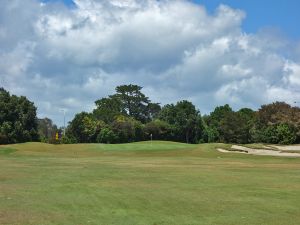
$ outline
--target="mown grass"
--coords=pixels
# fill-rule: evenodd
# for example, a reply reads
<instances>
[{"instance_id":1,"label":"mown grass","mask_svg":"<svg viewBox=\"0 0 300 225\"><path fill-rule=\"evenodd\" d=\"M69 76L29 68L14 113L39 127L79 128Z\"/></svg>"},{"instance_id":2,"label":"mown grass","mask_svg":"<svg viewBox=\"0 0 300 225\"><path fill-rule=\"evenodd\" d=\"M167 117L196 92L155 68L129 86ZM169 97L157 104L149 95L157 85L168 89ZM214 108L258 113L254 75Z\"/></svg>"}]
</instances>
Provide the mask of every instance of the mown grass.
<instances>
[{"instance_id":1,"label":"mown grass","mask_svg":"<svg viewBox=\"0 0 300 225\"><path fill-rule=\"evenodd\" d=\"M0 152L4 149L15 149L8 154L0 154L0 224L88 224L161 225L185 225L218 224L222 225L249 224L268 224L273 225L300 224L300 159L250 155L216 152L215 147L227 147L221 144L190 145L166 142L142 142L138 143L115 145L94 144L64 145L50 145L38 143L31 143L0 147Z\"/></svg>"}]
</instances>

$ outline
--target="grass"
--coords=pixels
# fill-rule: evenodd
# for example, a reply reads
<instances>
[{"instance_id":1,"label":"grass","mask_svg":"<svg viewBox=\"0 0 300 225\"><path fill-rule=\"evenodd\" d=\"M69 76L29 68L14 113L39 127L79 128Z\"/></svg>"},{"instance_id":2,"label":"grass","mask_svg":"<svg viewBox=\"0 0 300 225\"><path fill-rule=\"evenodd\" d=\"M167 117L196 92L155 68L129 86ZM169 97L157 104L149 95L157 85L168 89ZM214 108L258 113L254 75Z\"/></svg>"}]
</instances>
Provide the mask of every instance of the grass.
<instances>
[{"instance_id":1,"label":"grass","mask_svg":"<svg viewBox=\"0 0 300 225\"><path fill-rule=\"evenodd\" d=\"M199 225L203 224L226 225L249 225L258 224L287 225L300 224L300 159L249 155L229 153L219 153L215 147L227 147L221 144L212 144L190 145L166 142L142 142L138 143L114 145L95 144L63 145L52 145L37 143L30 143L7 146L0 146L0 152L7 152L0 155L0 224L71 224L88 224L107 225L112 224L137 225Z\"/></svg>"}]
</instances>

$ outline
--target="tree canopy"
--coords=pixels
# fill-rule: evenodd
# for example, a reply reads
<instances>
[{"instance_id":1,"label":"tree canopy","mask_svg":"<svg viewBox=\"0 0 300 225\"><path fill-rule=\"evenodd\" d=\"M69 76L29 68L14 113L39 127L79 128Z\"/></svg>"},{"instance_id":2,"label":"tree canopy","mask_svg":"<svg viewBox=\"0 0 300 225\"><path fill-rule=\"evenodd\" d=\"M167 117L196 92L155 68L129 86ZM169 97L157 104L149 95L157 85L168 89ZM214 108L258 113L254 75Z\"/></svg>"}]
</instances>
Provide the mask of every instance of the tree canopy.
<instances>
[{"instance_id":1,"label":"tree canopy","mask_svg":"<svg viewBox=\"0 0 300 225\"><path fill-rule=\"evenodd\" d=\"M233 143L247 143L258 142L280 144L300 143L300 108L291 106L283 102L277 102L261 106L257 111L245 107L235 112L228 104L216 107L209 115L201 116L200 112L193 103L186 100L179 101L174 104L167 104L162 107L157 103L153 103L142 91L142 86L130 84L115 87L116 93L95 101L96 108L91 113L85 112L77 113L66 129L66 135L58 142L67 143L122 143L147 140L151 138L155 140L166 140L190 143L216 142ZM56 133L61 131L49 118L37 119L35 105L24 96L18 97L0 87L0 144L14 143L39 140L50 142L55 139Z\"/></svg>"},{"instance_id":2,"label":"tree canopy","mask_svg":"<svg viewBox=\"0 0 300 225\"><path fill-rule=\"evenodd\" d=\"M21 142L34 141L38 140L39 134L38 136L37 125L36 108L33 103L29 101L26 97L22 96L10 95L10 93L4 89L0 87L0 144L16 143Z\"/></svg>"}]
</instances>

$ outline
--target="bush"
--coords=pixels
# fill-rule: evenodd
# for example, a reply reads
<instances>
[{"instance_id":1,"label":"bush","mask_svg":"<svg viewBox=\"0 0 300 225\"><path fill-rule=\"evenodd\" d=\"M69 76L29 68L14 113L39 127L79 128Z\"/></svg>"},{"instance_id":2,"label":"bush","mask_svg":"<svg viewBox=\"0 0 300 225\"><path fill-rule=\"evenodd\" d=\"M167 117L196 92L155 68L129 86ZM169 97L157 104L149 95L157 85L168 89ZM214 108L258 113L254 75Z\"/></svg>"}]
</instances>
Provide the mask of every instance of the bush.
<instances>
[{"instance_id":1,"label":"bush","mask_svg":"<svg viewBox=\"0 0 300 225\"><path fill-rule=\"evenodd\" d=\"M296 140L297 137L295 132L293 128L287 124L279 124L276 128L276 132L279 145L280 144L293 144Z\"/></svg>"},{"instance_id":2,"label":"bush","mask_svg":"<svg viewBox=\"0 0 300 225\"><path fill-rule=\"evenodd\" d=\"M108 128L103 128L100 132L97 137L97 142L100 143L107 143L107 144L111 143L115 143L116 142L118 138L116 134L110 129Z\"/></svg>"}]
</instances>

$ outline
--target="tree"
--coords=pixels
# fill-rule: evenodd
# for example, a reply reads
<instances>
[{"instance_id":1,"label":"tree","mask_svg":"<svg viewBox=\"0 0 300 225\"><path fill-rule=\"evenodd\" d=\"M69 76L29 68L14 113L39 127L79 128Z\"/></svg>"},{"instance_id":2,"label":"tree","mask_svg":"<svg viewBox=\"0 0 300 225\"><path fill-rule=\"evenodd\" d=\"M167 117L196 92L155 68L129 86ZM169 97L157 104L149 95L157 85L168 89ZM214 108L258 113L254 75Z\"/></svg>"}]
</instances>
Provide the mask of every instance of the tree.
<instances>
[{"instance_id":1,"label":"tree","mask_svg":"<svg viewBox=\"0 0 300 225\"><path fill-rule=\"evenodd\" d=\"M144 131L144 126L141 122L136 120L133 118L125 116L118 116L115 120L111 125L111 128L114 133L118 138L118 142L121 143L131 142L144 140L144 134L143 129Z\"/></svg>"},{"instance_id":2,"label":"tree","mask_svg":"<svg viewBox=\"0 0 300 225\"><path fill-rule=\"evenodd\" d=\"M227 104L225 105L216 107L213 112L210 113L210 115L203 117L203 119L207 127L206 128L206 133L207 139L210 138L210 141L224 142L225 140L229 138L230 137L224 137L224 133L226 133L224 128L226 127L227 129L228 125L227 122L230 122L229 118L233 112L232 108ZM208 134L209 135L211 136L209 138ZM226 134L229 135L231 134Z\"/></svg>"},{"instance_id":3,"label":"tree","mask_svg":"<svg viewBox=\"0 0 300 225\"><path fill-rule=\"evenodd\" d=\"M93 116L94 115L96 119L104 121L106 123L110 123L114 121L115 117L123 114L122 104L119 98L118 98L114 96L109 96L108 98L104 98L100 99L95 102L96 106L96 108L93 112Z\"/></svg>"},{"instance_id":4,"label":"tree","mask_svg":"<svg viewBox=\"0 0 300 225\"><path fill-rule=\"evenodd\" d=\"M174 127L174 139L178 141L184 141L187 143L196 143L200 140L201 134L203 130L203 126L201 117L200 113L191 102L185 100L179 102L175 105L171 104L172 105L167 105L163 107L159 115L159 119L168 123Z\"/></svg>"},{"instance_id":5,"label":"tree","mask_svg":"<svg viewBox=\"0 0 300 225\"><path fill-rule=\"evenodd\" d=\"M109 144L111 143L115 143L118 139L117 135L109 128L103 128L100 132L97 137L97 142L100 143L105 143Z\"/></svg>"},{"instance_id":6,"label":"tree","mask_svg":"<svg viewBox=\"0 0 300 225\"><path fill-rule=\"evenodd\" d=\"M230 143L248 143L248 136L247 121L243 118L241 114L237 112L227 112L221 120L218 128L220 135L220 140L221 142Z\"/></svg>"},{"instance_id":7,"label":"tree","mask_svg":"<svg viewBox=\"0 0 300 225\"><path fill-rule=\"evenodd\" d=\"M276 102L271 104L266 105L262 105L258 111L256 116L255 125L252 132L253 139L257 142L280 143L285 143L289 142L292 143L300 140L300 109L297 107L292 107L286 103L282 102Z\"/></svg>"},{"instance_id":8,"label":"tree","mask_svg":"<svg viewBox=\"0 0 300 225\"><path fill-rule=\"evenodd\" d=\"M36 108L33 103L23 96L19 97L11 94L2 88L0 88L0 141L4 143L14 143L30 141L37 141L38 139L37 125Z\"/></svg>"},{"instance_id":9,"label":"tree","mask_svg":"<svg viewBox=\"0 0 300 225\"><path fill-rule=\"evenodd\" d=\"M96 139L102 128L103 128L107 125L104 122L96 119L90 114L85 112L81 112L83 113L76 114L75 117L70 123L67 129L67 136L70 138L75 138L77 142L82 143L87 143L96 142Z\"/></svg>"},{"instance_id":10,"label":"tree","mask_svg":"<svg viewBox=\"0 0 300 225\"><path fill-rule=\"evenodd\" d=\"M147 137L150 137L151 134L154 140L167 140L172 138L172 127L169 123L157 119L150 122L145 125L145 133Z\"/></svg>"},{"instance_id":11,"label":"tree","mask_svg":"<svg viewBox=\"0 0 300 225\"><path fill-rule=\"evenodd\" d=\"M296 137L295 129L287 124L278 124L276 128L276 132L278 139L279 144L292 144L296 141L297 135Z\"/></svg>"},{"instance_id":12,"label":"tree","mask_svg":"<svg viewBox=\"0 0 300 225\"><path fill-rule=\"evenodd\" d=\"M159 104L155 103L151 103L151 102L148 97L145 96L141 91L142 87L135 85L129 84L131 85L125 85L117 86L116 89L116 94L111 97L113 97L117 98L121 102L123 114L127 115L143 123L149 121L157 115L160 110L160 108Z\"/></svg>"}]
</instances>

